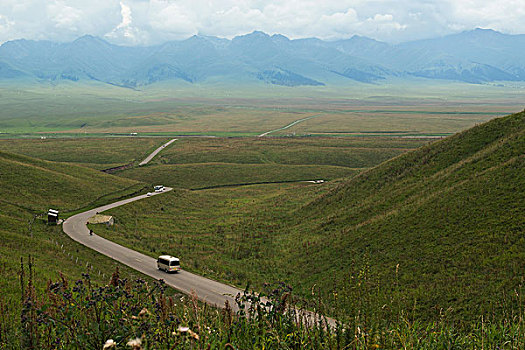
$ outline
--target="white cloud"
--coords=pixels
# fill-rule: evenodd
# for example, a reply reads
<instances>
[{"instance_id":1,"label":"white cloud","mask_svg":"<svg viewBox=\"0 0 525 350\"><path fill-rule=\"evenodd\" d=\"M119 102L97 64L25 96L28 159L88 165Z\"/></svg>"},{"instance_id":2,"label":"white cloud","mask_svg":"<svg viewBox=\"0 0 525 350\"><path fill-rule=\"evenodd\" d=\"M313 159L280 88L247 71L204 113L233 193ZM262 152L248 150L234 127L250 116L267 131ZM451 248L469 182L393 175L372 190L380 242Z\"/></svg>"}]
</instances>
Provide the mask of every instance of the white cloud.
<instances>
[{"instance_id":1,"label":"white cloud","mask_svg":"<svg viewBox=\"0 0 525 350\"><path fill-rule=\"evenodd\" d=\"M138 27L134 25L133 15L131 7L127 5L124 1L119 1L120 8L121 22L114 28L109 32L104 34L104 38L123 44L134 45L147 43L150 39L149 34Z\"/></svg>"},{"instance_id":2,"label":"white cloud","mask_svg":"<svg viewBox=\"0 0 525 350\"><path fill-rule=\"evenodd\" d=\"M270 34L279 33L294 38L317 36L326 39L348 38L356 34L394 42L437 36L478 27L489 28L511 33L525 33L525 0L322 0L118 0L0 0L0 42L19 38L60 40L67 41L85 34L98 35L114 42L133 45L159 43L167 40L180 39L196 34L214 35L228 38L260 29Z\"/></svg>"}]
</instances>

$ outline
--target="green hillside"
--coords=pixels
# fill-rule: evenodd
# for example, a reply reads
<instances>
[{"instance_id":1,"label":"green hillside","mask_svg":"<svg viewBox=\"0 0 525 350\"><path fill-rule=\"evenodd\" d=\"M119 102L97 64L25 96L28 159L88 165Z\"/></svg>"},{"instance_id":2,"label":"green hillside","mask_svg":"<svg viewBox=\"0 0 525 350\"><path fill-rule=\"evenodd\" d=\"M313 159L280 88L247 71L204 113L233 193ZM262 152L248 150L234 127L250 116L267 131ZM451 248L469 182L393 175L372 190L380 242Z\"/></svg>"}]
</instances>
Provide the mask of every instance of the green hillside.
<instances>
[{"instance_id":1,"label":"green hillside","mask_svg":"<svg viewBox=\"0 0 525 350\"><path fill-rule=\"evenodd\" d=\"M78 209L109 203L142 190L144 185L136 181L120 178L75 165L39 160L23 156L0 152L0 291L1 289L0 303L12 300L19 300L18 273L21 258L27 259L31 254L36 260L37 286L42 287L47 279L57 277L60 270L74 279L86 270L86 263L96 266L102 272L115 264L110 260L92 252L67 238L62 232L61 226L48 226L45 222L45 214L49 208L59 209L62 217ZM20 306L12 305L15 310Z\"/></svg>"},{"instance_id":2,"label":"green hillside","mask_svg":"<svg viewBox=\"0 0 525 350\"><path fill-rule=\"evenodd\" d=\"M26 208L33 211L45 211L51 207L62 211L74 210L87 205L115 192L142 187L138 182L109 175L79 166L69 164L46 161L9 153L0 152L0 186L1 190L0 201Z\"/></svg>"},{"instance_id":3,"label":"green hillside","mask_svg":"<svg viewBox=\"0 0 525 350\"><path fill-rule=\"evenodd\" d=\"M296 293L308 299L318 295L331 310L325 312L353 319L365 317L381 323L407 315L412 320L452 320L471 325L482 316L499 320L522 311L524 291L520 290L525 274L524 208L525 112L490 122L399 156L349 178L326 183L322 186L303 184L215 190L173 192L161 198L154 198L147 204L138 202L111 210L119 223L112 228L94 227L97 233L125 245L136 247L145 242L140 250L153 256L161 252L174 252L184 259L185 268L244 287L248 281L259 288L266 282L283 281L291 285ZM177 177L170 164L163 174ZM152 169L150 177L160 164L140 170Z\"/></svg>"},{"instance_id":4,"label":"green hillside","mask_svg":"<svg viewBox=\"0 0 525 350\"><path fill-rule=\"evenodd\" d=\"M295 281L309 281L301 284L304 289L310 288L314 282L321 288L337 288L365 271L371 306L384 305L382 310L387 310L395 305L413 306L415 314L433 318L443 312L461 319L467 319L489 314L501 315L524 301L519 292L525 276L525 111L480 125L454 136L400 156L356 176L302 208L297 215L306 224L298 224L293 237L301 243L294 245L290 264L296 267L312 265L310 269L300 269ZM342 303L345 308L351 309L356 302L350 298ZM304 246L308 245L308 253L304 254Z\"/></svg>"}]
</instances>

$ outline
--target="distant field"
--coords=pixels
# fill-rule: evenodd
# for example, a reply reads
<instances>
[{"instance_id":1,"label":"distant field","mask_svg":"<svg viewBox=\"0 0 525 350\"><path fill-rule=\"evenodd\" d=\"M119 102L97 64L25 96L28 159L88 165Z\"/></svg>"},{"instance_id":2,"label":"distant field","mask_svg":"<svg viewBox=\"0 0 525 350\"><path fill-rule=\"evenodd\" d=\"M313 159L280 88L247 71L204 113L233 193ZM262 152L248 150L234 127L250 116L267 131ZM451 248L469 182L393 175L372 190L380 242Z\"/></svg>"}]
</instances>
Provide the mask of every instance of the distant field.
<instances>
[{"instance_id":1,"label":"distant field","mask_svg":"<svg viewBox=\"0 0 525 350\"><path fill-rule=\"evenodd\" d=\"M277 164L300 165L328 165L355 168L363 168L372 166L408 150L417 148L429 142L428 140L422 140L391 138L336 138L307 137L303 138L246 138L242 139L230 138L210 138L206 139L184 138L179 139L176 144L164 151L154 160L153 164L183 164L217 162L243 164Z\"/></svg>"},{"instance_id":2,"label":"distant field","mask_svg":"<svg viewBox=\"0 0 525 350\"><path fill-rule=\"evenodd\" d=\"M302 88L294 89L279 87L263 90L213 86L207 88L154 85L141 91L120 88L97 84L71 84L23 86L10 86L5 84L0 84L0 138L13 137L26 137L38 132L87 135L92 134L130 133L134 132L161 135L182 135L253 136L284 127L298 120L314 117L274 135L299 134L357 135L364 133L376 132L397 135L401 132L405 135L451 134L493 118L522 110L523 92L519 86L497 88L488 86L453 83L415 86L392 85L370 86L363 84L338 89L332 88Z\"/></svg>"}]
</instances>

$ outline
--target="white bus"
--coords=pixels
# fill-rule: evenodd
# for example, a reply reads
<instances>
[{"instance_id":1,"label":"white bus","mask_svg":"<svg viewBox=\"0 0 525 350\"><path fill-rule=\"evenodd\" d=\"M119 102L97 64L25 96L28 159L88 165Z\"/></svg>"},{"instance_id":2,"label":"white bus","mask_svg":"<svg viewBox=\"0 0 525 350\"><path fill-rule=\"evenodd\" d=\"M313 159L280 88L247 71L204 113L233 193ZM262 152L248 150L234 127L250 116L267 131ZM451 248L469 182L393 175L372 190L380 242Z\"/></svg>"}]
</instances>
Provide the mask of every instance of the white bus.
<instances>
[{"instance_id":1,"label":"white bus","mask_svg":"<svg viewBox=\"0 0 525 350\"><path fill-rule=\"evenodd\" d=\"M163 185L156 185L158 186L154 186L154 191L157 192L163 192L165 189Z\"/></svg>"},{"instance_id":2,"label":"white bus","mask_svg":"<svg viewBox=\"0 0 525 350\"><path fill-rule=\"evenodd\" d=\"M176 272L180 271L180 263L179 259L168 255L163 255L158 257L157 264L157 268L166 272Z\"/></svg>"}]
</instances>

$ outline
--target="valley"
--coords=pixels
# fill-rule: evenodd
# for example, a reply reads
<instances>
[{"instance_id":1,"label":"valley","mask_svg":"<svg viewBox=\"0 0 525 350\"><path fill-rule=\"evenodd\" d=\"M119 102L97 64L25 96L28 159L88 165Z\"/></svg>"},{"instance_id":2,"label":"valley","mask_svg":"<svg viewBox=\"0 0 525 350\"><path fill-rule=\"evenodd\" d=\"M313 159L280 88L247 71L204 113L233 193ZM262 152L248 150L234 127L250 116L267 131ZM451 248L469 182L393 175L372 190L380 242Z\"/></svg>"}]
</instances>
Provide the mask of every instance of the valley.
<instances>
[{"instance_id":1,"label":"valley","mask_svg":"<svg viewBox=\"0 0 525 350\"><path fill-rule=\"evenodd\" d=\"M51 207L59 210L63 218L106 204L152 191L153 185L161 184L175 188L170 192L109 210L115 221L114 226L89 225L95 234L154 258L162 254L177 254L184 270L241 288L248 286L260 292L270 285L283 283L293 291L295 307L311 309L349 324L357 317L359 324L381 330L399 326L399 318L430 325L436 319L470 333L482 314L496 324L510 312L520 314L522 257L523 198L523 112L500 118L518 106L504 102L449 106L425 102L415 105L357 104L351 101L331 100L322 111L323 100L302 101L293 98L277 104L268 100L231 101L219 108L216 100L152 101L159 110L176 107L177 113L188 116L189 130L178 124L148 125L119 126L125 119L92 114L101 126L118 121L113 130L94 127L84 134L75 129L32 132L14 129L0 140L2 171L2 290L7 291L0 303L9 304L19 297L17 275L21 258L34 257L37 285L44 289L45 281L57 277L59 272L72 279L89 270L94 281L106 282L114 266L120 266L122 278L148 278L86 248L64 236L60 227L46 225L41 214ZM146 156L173 138L178 137L146 164L139 166ZM274 130L313 115L318 116L259 138L262 130ZM131 167L106 174L102 170L126 164ZM16 326L16 307L6 313Z\"/></svg>"}]
</instances>

